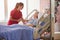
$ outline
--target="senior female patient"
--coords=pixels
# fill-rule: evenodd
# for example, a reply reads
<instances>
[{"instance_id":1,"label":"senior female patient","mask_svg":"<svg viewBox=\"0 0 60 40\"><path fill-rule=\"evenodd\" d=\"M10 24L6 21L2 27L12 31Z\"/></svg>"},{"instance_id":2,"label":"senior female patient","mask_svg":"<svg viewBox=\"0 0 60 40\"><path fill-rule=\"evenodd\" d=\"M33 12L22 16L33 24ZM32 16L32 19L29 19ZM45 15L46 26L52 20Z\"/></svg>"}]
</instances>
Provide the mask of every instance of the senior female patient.
<instances>
[{"instance_id":1,"label":"senior female patient","mask_svg":"<svg viewBox=\"0 0 60 40\"><path fill-rule=\"evenodd\" d=\"M29 18L31 19L27 21L29 22L26 23L27 26L29 26L33 27L37 25L38 21L38 13L40 12L36 11L33 16L34 17Z\"/></svg>"},{"instance_id":2,"label":"senior female patient","mask_svg":"<svg viewBox=\"0 0 60 40\"><path fill-rule=\"evenodd\" d=\"M25 22L24 21L26 20L23 19L21 10L23 9L24 5L22 2L20 2L16 4L15 8L11 11L10 16L10 18L8 22L8 25L17 24L21 21Z\"/></svg>"}]
</instances>

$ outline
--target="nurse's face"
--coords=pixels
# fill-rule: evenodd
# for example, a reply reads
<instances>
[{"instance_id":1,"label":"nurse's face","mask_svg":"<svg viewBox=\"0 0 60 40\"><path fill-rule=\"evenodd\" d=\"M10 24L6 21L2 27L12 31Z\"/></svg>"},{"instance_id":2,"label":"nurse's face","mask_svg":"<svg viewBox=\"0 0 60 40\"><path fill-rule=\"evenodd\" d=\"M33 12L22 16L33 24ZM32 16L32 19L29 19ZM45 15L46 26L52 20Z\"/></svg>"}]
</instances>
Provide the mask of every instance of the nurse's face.
<instances>
[{"instance_id":1,"label":"nurse's face","mask_svg":"<svg viewBox=\"0 0 60 40\"><path fill-rule=\"evenodd\" d=\"M19 6L18 9L21 10L23 9L23 6Z\"/></svg>"}]
</instances>

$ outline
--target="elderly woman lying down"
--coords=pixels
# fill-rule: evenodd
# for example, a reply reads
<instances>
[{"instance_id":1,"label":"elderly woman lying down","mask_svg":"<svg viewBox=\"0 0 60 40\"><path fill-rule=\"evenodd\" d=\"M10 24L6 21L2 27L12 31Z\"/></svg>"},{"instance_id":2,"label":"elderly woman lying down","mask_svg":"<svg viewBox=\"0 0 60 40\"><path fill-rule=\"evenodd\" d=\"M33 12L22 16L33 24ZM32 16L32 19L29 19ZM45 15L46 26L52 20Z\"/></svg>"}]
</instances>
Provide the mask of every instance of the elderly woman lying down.
<instances>
[{"instance_id":1,"label":"elderly woman lying down","mask_svg":"<svg viewBox=\"0 0 60 40\"><path fill-rule=\"evenodd\" d=\"M27 20L25 24L27 26L34 28L34 32L33 32L34 38L36 40L40 39L40 34L38 32L39 31L39 28L36 28L36 26L38 22L38 14L40 13L38 11L35 11L35 13L33 14L33 16L31 17L30 20L27 21ZM34 27L35 27L35 28Z\"/></svg>"},{"instance_id":2,"label":"elderly woman lying down","mask_svg":"<svg viewBox=\"0 0 60 40\"><path fill-rule=\"evenodd\" d=\"M31 20L26 21L25 25L35 27L37 25L38 21L38 13L40 13L36 11L30 19Z\"/></svg>"}]
</instances>

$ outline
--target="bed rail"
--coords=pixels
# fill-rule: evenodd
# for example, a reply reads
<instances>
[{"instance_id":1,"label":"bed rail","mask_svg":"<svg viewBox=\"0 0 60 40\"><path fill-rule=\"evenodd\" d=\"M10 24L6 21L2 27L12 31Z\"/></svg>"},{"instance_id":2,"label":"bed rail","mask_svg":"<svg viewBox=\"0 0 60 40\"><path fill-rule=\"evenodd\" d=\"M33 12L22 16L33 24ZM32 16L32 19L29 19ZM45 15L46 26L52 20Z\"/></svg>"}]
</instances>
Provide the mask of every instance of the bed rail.
<instances>
[{"instance_id":1,"label":"bed rail","mask_svg":"<svg viewBox=\"0 0 60 40\"><path fill-rule=\"evenodd\" d=\"M42 15L41 20L40 18L36 27L37 28L34 33L34 38L40 37L40 36L43 32L43 31L47 30L48 27L50 27L50 15L48 15L48 16L44 18L44 15ZM38 23L41 22L40 24Z\"/></svg>"},{"instance_id":2,"label":"bed rail","mask_svg":"<svg viewBox=\"0 0 60 40\"><path fill-rule=\"evenodd\" d=\"M35 9L33 10L29 13L25 19L29 19L28 18L34 11L38 11L39 10Z\"/></svg>"}]
</instances>

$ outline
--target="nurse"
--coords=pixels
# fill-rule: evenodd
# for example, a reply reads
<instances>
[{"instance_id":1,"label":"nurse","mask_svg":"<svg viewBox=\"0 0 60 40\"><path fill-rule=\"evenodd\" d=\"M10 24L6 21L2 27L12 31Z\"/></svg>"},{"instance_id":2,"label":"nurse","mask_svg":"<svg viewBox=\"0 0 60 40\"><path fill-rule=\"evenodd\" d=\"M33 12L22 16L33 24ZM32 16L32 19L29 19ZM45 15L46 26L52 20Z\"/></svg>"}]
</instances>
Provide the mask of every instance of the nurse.
<instances>
[{"instance_id":1,"label":"nurse","mask_svg":"<svg viewBox=\"0 0 60 40\"><path fill-rule=\"evenodd\" d=\"M21 10L22 10L24 6L25 5L21 2L18 3L17 2L15 8L11 11L10 16L10 18L8 22L8 25L17 24L21 21L24 22L26 20L23 19Z\"/></svg>"}]
</instances>

